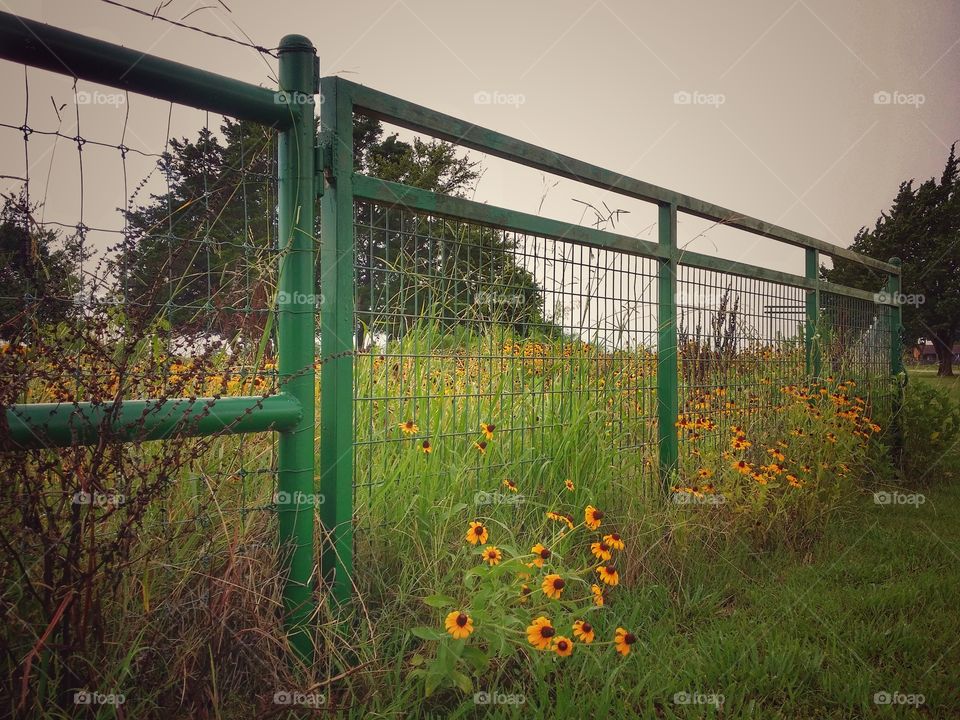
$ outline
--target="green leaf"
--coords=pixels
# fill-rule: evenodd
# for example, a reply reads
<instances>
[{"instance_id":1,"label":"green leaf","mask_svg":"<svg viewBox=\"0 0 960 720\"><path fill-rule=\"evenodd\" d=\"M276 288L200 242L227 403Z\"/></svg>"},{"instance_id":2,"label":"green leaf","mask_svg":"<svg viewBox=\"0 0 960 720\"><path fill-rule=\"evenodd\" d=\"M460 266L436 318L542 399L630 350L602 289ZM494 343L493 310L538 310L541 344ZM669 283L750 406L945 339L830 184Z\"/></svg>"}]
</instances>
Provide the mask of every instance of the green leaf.
<instances>
[{"instance_id":1,"label":"green leaf","mask_svg":"<svg viewBox=\"0 0 960 720\"><path fill-rule=\"evenodd\" d=\"M447 595L439 594L435 594L424 598L424 603L430 607L439 608L451 607L455 604L455 600Z\"/></svg>"},{"instance_id":2,"label":"green leaf","mask_svg":"<svg viewBox=\"0 0 960 720\"><path fill-rule=\"evenodd\" d=\"M485 670L489 664L489 659L483 651L474 646L465 646L461 654L462 659L469 663L478 673Z\"/></svg>"},{"instance_id":3,"label":"green leaf","mask_svg":"<svg viewBox=\"0 0 960 720\"><path fill-rule=\"evenodd\" d=\"M410 658L409 664L413 667L418 667L425 662L425 658L421 653L416 653Z\"/></svg>"},{"instance_id":4,"label":"green leaf","mask_svg":"<svg viewBox=\"0 0 960 720\"><path fill-rule=\"evenodd\" d=\"M432 694L441 683L445 676L443 673L432 671L427 673L425 683L425 696L429 698Z\"/></svg>"},{"instance_id":5,"label":"green leaf","mask_svg":"<svg viewBox=\"0 0 960 720\"><path fill-rule=\"evenodd\" d=\"M473 688L472 680L464 673L454 669L451 673L451 678L456 686L465 693L470 693Z\"/></svg>"},{"instance_id":6,"label":"green leaf","mask_svg":"<svg viewBox=\"0 0 960 720\"><path fill-rule=\"evenodd\" d=\"M419 626L414 628L410 631L412 635L421 639L434 641L443 639L447 636L444 632L432 627L424 626Z\"/></svg>"}]
</instances>

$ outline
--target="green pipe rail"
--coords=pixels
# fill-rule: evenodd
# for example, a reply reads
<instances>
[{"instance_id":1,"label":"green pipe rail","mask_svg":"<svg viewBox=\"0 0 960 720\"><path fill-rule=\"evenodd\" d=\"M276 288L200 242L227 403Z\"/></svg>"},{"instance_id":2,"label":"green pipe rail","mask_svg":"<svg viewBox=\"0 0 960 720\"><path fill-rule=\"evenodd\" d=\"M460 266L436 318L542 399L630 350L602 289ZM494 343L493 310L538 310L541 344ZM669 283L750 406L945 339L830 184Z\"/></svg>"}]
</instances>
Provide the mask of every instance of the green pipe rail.
<instances>
[{"instance_id":1,"label":"green pipe rail","mask_svg":"<svg viewBox=\"0 0 960 720\"><path fill-rule=\"evenodd\" d=\"M37 448L95 442L103 430L128 441L159 440L178 435L279 431L278 488L289 501L277 507L285 578L284 599L290 644L301 659L309 659L312 647L309 622L317 577L327 587L335 608L347 605L352 594L354 434L353 405L355 280L354 273L354 200L367 200L503 229L656 259L658 282L657 420L661 481L668 488L678 462L678 441L674 426L678 416L677 275L680 264L803 289L806 293L804 333L808 374L818 376L821 367L814 336L823 292L890 306L890 367L894 376L901 371L901 313L895 303L900 287L900 261L884 262L734 211L548 150L337 77L319 78L315 49L307 38L291 34L281 40L279 58L280 87L274 91L0 12L0 58L273 127L279 131L279 289L285 301L277 304L279 396L125 401L113 404L21 405L7 408L4 447ZM658 205L659 235L657 243L440 194L353 172L353 116L356 112L551 174ZM679 212L706 219L806 250L805 274L797 275L678 249L677 220ZM326 499L319 511L322 527L319 575L314 574L314 507L301 499L315 492L315 348L314 205L321 198L321 279L325 299L321 308L321 368L319 490ZM818 277L820 255L858 263L887 276L888 303L868 292L827 282ZM314 94L322 95L319 139L316 135Z\"/></svg>"}]
</instances>

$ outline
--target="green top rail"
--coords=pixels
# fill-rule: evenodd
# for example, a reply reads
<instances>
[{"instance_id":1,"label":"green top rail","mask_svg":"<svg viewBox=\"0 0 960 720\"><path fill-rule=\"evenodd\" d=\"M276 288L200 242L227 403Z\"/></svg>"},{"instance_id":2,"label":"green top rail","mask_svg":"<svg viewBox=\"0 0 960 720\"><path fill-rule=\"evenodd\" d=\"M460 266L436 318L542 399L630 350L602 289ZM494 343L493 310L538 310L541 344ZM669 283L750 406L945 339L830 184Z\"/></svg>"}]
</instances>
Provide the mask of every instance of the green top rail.
<instances>
[{"instance_id":1,"label":"green top rail","mask_svg":"<svg viewBox=\"0 0 960 720\"><path fill-rule=\"evenodd\" d=\"M354 108L367 115L425 134L562 177L637 199L663 205L672 205L682 212L795 246L818 251L822 254L851 261L888 274L899 275L899 267L824 241L726 208L609 170L538 146L337 77L340 92L346 91L353 100Z\"/></svg>"},{"instance_id":2,"label":"green top rail","mask_svg":"<svg viewBox=\"0 0 960 720\"><path fill-rule=\"evenodd\" d=\"M0 58L85 80L281 129L290 128L293 122L290 105L284 102L284 94L258 86L102 41L5 12L0 12Z\"/></svg>"}]
</instances>

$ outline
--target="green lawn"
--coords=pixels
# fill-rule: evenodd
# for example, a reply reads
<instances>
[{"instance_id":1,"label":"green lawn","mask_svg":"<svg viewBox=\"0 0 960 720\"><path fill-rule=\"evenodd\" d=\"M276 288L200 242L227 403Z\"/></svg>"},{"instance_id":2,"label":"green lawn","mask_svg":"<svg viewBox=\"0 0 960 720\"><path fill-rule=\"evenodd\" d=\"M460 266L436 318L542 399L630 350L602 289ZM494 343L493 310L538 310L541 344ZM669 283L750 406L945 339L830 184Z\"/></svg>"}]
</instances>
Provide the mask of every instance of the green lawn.
<instances>
[{"instance_id":1,"label":"green lawn","mask_svg":"<svg viewBox=\"0 0 960 720\"><path fill-rule=\"evenodd\" d=\"M922 504L878 505L866 494L858 511L833 529L810 554L779 553L763 555L704 549L701 557L683 568L683 578L671 587L646 581L616 601L616 613L621 622L639 630L642 645L634 658L609 660L600 668L591 662L558 664L545 671L541 682L523 688L509 682L509 675L499 672L480 688L495 693L524 695L524 705L475 705L473 699L447 695L428 701L426 707L452 717L506 717L809 718L960 717L960 699L957 692L960 662L960 487L948 486L927 491ZM723 695L723 705L676 703L675 693L699 694L704 701ZM907 696L924 696L919 709L906 704L876 704L878 692L906 701Z\"/></svg>"},{"instance_id":2,"label":"green lawn","mask_svg":"<svg viewBox=\"0 0 960 720\"><path fill-rule=\"evenodd\" d=\"M953 377L943 378L937 376L937 367L934 365L926 365L924 366L908 366L907 371L910 379L928 383L945 390L950 393L954 399L960 400L960 374ZM956 371L960 372L960 368Z\"/></svg>"}]
</instances>

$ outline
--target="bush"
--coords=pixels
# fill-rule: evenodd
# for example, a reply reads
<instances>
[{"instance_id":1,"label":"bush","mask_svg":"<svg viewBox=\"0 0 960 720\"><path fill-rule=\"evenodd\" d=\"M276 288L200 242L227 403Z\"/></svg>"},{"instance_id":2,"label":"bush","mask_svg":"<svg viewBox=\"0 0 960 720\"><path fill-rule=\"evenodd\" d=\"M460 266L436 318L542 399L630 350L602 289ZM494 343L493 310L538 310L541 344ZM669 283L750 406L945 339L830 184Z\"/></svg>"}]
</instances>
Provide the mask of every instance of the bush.
<instances>
[{"instance_id":1,"label":"bush","mask_svg":"<svg viewBox=\"0 0 960 720\"><path fill-rule=\"evenodd\" d=\"M953 452L960 441L960 404L945 391L929 384L913 381L906 386L900 418L903 434L903 450L901 460L901 469L904 481L911 485L929 484L938 479L950 480L960 477L960 454Z\"/></svg>"}]
</instances>

